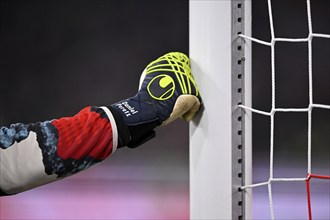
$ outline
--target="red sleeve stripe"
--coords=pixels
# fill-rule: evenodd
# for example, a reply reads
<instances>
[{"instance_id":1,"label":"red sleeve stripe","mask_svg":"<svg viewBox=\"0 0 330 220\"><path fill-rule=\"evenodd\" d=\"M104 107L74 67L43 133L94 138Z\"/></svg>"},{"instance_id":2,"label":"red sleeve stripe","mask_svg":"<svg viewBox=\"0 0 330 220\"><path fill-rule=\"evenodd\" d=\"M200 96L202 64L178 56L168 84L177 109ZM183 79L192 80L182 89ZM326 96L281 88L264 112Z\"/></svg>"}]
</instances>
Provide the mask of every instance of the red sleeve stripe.
<instances>
[{"instance_id":1,"label":"red sleeve stripe","mask_svg":"<svg viewBox=\"0 0 330 220\"><path fill-rule=\"evenodd\" d=\"M102 118L98 112L91 111L91 107L86 107L73 117L66 117L52 121L52 124L57 128L58 132L58 141L57 150L58 156L64 159L72 159L79 160L88 156L89 156L98 160L102 160L109 156L113 151L113 137L112 126L109 122L107 118Z\"/></svg>"}]
</instances>

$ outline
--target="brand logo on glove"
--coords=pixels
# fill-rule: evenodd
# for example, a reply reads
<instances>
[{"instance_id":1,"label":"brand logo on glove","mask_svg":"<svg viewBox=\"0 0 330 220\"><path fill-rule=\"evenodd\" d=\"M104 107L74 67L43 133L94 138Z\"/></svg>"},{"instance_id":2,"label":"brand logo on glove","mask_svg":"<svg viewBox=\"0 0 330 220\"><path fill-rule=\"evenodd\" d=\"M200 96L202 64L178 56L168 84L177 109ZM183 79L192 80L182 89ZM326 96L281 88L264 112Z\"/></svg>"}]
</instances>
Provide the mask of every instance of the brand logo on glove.
<instances>
[{"instance_id":1,"label":"brand logo on glove","mask_svg":"<svg viewBox=\"0 0 330 220\"><path fill-rule=\"evenodd\" d=\"M153 78L149 83L147 87L148 92L152 98L156 99L161 101L169 99L174 94L175 88L175 84L173 78L168 75L164 74L162 74Z\"/></svg>"}]
</instances>

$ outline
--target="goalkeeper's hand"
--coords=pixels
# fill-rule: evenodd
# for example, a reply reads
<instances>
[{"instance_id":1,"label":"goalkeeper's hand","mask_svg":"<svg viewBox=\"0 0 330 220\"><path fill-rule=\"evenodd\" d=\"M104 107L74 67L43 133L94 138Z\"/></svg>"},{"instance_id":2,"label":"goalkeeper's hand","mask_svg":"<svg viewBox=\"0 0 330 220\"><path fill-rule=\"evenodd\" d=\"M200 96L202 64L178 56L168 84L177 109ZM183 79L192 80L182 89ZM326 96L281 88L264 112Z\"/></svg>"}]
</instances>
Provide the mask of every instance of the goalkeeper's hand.
<instances>
[{"instance_id":1,"label":"goalkeeper's hand","mask_svg":"<svg viewBox=\"0 0 330 220\"><path fill-rule=\"evenodd\" d=\"M110 109L115 118L119 134L118 147L128 146L129 147L135 147L140 145L155 136L154 127L168 124L178 118L181 118L187 121L191 120L200 108L201 101L198 88L191 72L189 59L185 54L178 52L171 52L150 63L143 72L140 79L140 85L139 92L134 96L111 105Z\"/></svg>"}]
</instances>

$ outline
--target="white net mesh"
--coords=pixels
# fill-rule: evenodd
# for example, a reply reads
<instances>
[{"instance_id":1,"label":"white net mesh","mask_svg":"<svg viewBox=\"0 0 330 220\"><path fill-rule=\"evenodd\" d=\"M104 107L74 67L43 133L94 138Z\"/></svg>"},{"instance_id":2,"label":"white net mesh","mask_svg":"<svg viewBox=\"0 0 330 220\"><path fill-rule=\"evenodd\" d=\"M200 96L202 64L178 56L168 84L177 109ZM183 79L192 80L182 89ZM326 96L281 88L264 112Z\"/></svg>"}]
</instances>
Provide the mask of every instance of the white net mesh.
<instances>
[{"instance_id":1,"label":"white net mesh","mask_svg":"<svg viewBox=\"0 0 330 220\"><path fill-rule=\"evenodd\" d=\"M239 36L244 39L262 45L270 47L271 53L271 111L266 111L257 109L250 106L240 105L240 107L246 111L250 111L256 114L263 115L269 117L270 119L269 163L269 176L268 181L256 183L244 186L241 189L254 188L262 186L267 186L268 190L269 207L271 219L275 219L275 212L273 204L273 199L272 184L275 182L290 182L299 181L297 182L305 181L307 189L307 203L309 218L310 220L312 218L312 214L309 184L310 178L330 179L330 176L313 174L312 165L312 123L313 119L312 115L313 109L317 109L330 110L330 105L322 103L315 103L313 99L313 90L314 92L313 83L313 48L312 43L315 38L330 39L330 34L314 33L313 30L313 24L312 19L311 4L309 0L306 1L306 5L308 25L308 36L304 38L280 38L275 36L272 8L272 1L268 0L268 12L270 28L271 38L270 42L241 34ZM278 178L274 177L274 153L275 147L274 143L275 129L275 116L278 112L289 113L295 113L300 112L307 113L308 117L307 124L308 129L307 138L307 165L306 169L307 173L306 177L296 178ZM300 43L306 43L308 46L308 95L309 105L303 108L278 108L276 104L276 90L278 81L276 80L275 51L275 46L277 42Z\"/></svg>"}]
</instances>

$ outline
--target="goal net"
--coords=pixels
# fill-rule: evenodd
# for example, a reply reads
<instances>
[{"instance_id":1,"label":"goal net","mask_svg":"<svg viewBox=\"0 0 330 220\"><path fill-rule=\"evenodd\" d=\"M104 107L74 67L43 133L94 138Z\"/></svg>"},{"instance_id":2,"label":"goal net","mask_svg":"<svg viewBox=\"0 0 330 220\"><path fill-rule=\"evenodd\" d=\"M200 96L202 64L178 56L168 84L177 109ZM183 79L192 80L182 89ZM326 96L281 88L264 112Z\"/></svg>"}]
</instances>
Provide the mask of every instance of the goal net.
<instances>
[{"instance_id":1,"label":"goal net","mask_svg":"<svg viewBox=\"0 0 330 220\"><path fill-rule=\"evenodd\" d=\"M329 219L330 176L329 172L330 124L330 22L329 14L330 6L329 1L251 1L235 1L190 1L190 54L192 61L192 67L198 81L204 99L205 109L191 126L190 137L190 164L191 218L234 219ZM251 17L253 18L252 33L250 31ZM253 14L249 15L253 7ZM252 143L250 135L254 137Z\"/></svg>"}]
</instances>

